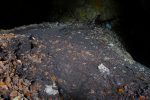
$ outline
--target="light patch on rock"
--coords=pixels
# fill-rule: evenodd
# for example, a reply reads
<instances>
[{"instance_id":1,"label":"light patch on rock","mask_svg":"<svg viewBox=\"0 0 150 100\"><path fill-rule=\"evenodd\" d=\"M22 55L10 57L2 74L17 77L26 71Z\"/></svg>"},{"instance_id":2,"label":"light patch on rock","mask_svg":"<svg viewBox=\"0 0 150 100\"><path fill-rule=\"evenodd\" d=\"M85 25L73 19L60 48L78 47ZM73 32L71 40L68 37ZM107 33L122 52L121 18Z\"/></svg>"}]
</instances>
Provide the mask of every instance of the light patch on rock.
<instances>
[{"instance_id":1,"label":"light patch on rock","mask_svg":"<svg viewBox=\"0 0 150 100\"><path fill-rule=\"evenodd\" d=\"M55 95L59 93L58 90L54 89L53 90L53 85L45 85L45 90L44 91L49 95Z\"/></svg>"},{"instance_id":2,"label":"light patch on rock","mask_svg":"<svg viewBox=\"0 0 150 100\"><path fill-rule=\"evenodd\" d=\"M17 60L18 65L19 64L22 64L22 61L21 60Z\"/></svg>"},{"instance_id":3,"label":"light patch on rock","mask_svg":"<svg viewBox=\"0 0 150 100\"><path fill-rule=\"evenodd\" d=\"M104 57L105 62L106 61L112 59L108 57Z\"/></svg>"},{"instance_id":4,"label":"light patch on rock","mask_svg":"<svg viewBox=\"0 0 150 100\"><path fill-rule=\"evenodd\" d=\"M95 92L92 88L90 91L91 94L94 94Z\"/></svg>"},{"instance_id":5,"label":"light patch on rock","mask_svg":"<svg viewBox=\"0 0 150 100\"><path fill-rule=\"evenodd\" d=\"M126 71L124 70L121 71L124 73L126 73Z\"/></svg>"},{"instance_id":6,"label":"light patch on rock","mask_svg":"<svg viewBox=\"0 0 150 100\"><path fill-rule=\"evenodd\" d=\"M82 32L78 31L79 34Z\"/></svg>"},{"instance_id":7,"label":"light patch on rock","mask_svg":"<svg viewBox=\"0 0 150 100\"><path fill-rule=\"evenodd\" d=\"M21 100L21 98L22 97L18 96L14 98L12 99L14 100Z\"/></svg>"},{"instance_id":8,"label":"light patch on rock","mask_svg":"<svg viewBox=\"0 0 150 100\"><path fill-rule=\"evenodd\" d=\"M130 64L134 64L135 62L135 61L128 57L127 59L127 56L124 60L125 62L129 62Z\"/></svg>"},{"instance_id":9,"label":"light patch on rock","mask_svg":"<svg viewBox=\"0 0 150 100\"><path fill-rule=\"evenodd\" d=\"M127 59L124 59L124 61L127 61Z\"/></svg>"},{"instance_id":10,"label":"light patch on rock","mask_svg":"<svg viewBox=\"0 0 150 100\"><path fill-rule=\"evenodd\" d=\"M115 45L112 43L107 44L111 47L113 47Z\"/></svg>"},{"instance_id":11,"label":"light patch on rock","mask_svg":"<svg viewBox=\"0 0 150 100\"><path fill-rule=\"evenodd\" d=\"M110 70L105 66L101 63L98 67L99 71L104 74L110 74Z\"/></svg>"},{"instance_id":12,"label":"light patch on rock","mask_svg":"<svg viewBox=\"0 0 150 100\"><path fill-rule=\"evenodd\" d=\"M139 72L140 71L145 71L145 68L140 68Z\"/></svg>"}]
</instances>

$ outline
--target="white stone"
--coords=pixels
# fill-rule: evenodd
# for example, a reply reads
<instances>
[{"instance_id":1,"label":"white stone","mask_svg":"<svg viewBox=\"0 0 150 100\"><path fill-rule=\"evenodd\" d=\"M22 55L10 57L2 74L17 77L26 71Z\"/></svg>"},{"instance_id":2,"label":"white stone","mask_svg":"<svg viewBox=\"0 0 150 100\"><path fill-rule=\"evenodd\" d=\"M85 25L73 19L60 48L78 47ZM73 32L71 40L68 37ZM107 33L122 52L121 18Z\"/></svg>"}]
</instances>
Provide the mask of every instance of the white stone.
<instances>
[{"instance_id":1,"label":"white stone","mask_svg":"<svg viewBox=\"0 0 150 100\"><path fill-rule=\"evenodd\" d=\"M104 74L110 74L110 70L105 66L101 63L98 67L99 71Z\"/></svg>"},{"instance_id":2,"label":"white stone","mask_svg":"<svg viewBox=\"0 0 150 100\"><path fill-rule=\"evenodd\" d=\"M53 89L53 85L45 85L45 90L44 91L49 95L55 95L59 93L58 90Z\"/></svg>"},{"instance_id":3,"label":"white stone","mask_svg":"<svg viewBox=\"0 0 150 100\"><path fill-rule=\"evenodd\" d=\"M22 61L21 60L17 60L17 63L22 64Z\"/></svg>"}]
</instances>

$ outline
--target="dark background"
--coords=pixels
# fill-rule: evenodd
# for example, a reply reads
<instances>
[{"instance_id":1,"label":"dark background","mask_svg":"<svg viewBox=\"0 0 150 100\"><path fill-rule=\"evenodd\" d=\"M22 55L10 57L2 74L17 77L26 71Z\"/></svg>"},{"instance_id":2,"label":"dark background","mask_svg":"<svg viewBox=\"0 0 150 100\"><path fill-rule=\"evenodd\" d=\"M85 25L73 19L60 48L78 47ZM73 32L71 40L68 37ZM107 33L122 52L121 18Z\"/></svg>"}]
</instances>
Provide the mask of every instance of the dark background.
<instances>
[{"instance_id":1,"label":"dark background","mask_svg":"<svg viewBox=\"0 0 150 100\"><path fill-rule=\"evenodd\" d=\"M51 0L47 1L41 0L43 1L38 0L34 1L34 0L31 1L27 0L1 0L0 3L0 29L8 29L23 25L26 25L34 23L39 23L48 21L50 22L54 22L59 21L57 20L61 18L61 16L66 14L68 10L68 9L72 9L76 7L77 5L77 0ZM124 41L128 51L130 52L134 59L145 65L150 67L150 62L149 58L150 54L150 48L149 50L150 44L149 45L150 39L149 40L150 29L150 6L148 0L118 0L119 5L120 3L121 17L120 36L122 37ZM57 2L63 2L63 6Z\"/></svg>"},{"instance_id":2,"label":"dark background","mask_svg":"<svg viewBox=\"0 0 150 100\"><path fill-rule=\"evenodd\" d=\"M122 9L122 13L123 17L121 25L122 29L122 36L124 39L124 43L125 41L128 51L130 52L134 59L149 67L150 67L150 58L149 60L150 52L150 40L149 36L150 32L150 2L149 4L148 0L121 0L120 5L121 3Z\"/></svg>"}]
</instances>

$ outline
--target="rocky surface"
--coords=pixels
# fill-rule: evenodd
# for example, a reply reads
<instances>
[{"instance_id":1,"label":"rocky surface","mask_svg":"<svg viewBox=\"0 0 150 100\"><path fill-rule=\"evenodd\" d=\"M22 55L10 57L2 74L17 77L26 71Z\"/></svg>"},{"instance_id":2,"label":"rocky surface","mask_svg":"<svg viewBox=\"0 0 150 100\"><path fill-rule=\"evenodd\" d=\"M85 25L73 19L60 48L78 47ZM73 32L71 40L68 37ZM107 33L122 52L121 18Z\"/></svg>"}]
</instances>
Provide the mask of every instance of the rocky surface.
<instances>
[{"instance_id":1,"label":"rocky surface","mask_svg":"<svg viewBox=\"0 0 150 100\"><path fill-rule=\"evenodd\" d=\"M94 27L81 24L72 24L68 23L64 24L58 23L42 23L44 24L24 26L16 28L10 30L6 30L0 31L0 100L18 100L22 98L26 100L30 99L59 100L111 100L148 100L150 97L150 69L134 61L132 58L125 50L114 33L108 30L105 30L101 28Z\"/></svg>"}]
</instances>

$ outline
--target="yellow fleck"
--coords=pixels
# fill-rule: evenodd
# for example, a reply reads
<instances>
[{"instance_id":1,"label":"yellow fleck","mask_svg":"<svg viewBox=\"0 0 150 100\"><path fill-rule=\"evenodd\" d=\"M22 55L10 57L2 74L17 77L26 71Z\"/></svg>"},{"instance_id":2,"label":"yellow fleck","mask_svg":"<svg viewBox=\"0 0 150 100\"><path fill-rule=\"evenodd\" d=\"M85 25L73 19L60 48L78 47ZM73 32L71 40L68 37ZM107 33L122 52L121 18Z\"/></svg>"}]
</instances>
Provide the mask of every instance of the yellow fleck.
<instances>
[{"instance_id":1,"label":"yellow fleck","mask_svg":"<svg viewBox=\"0 0 150 100\"><path fill-rule=\"evenodd\" d=\"M52 75L51 78L52 81L56 81L56 79L57 79L55 75Z\"/></svg>"}]
</instances>

